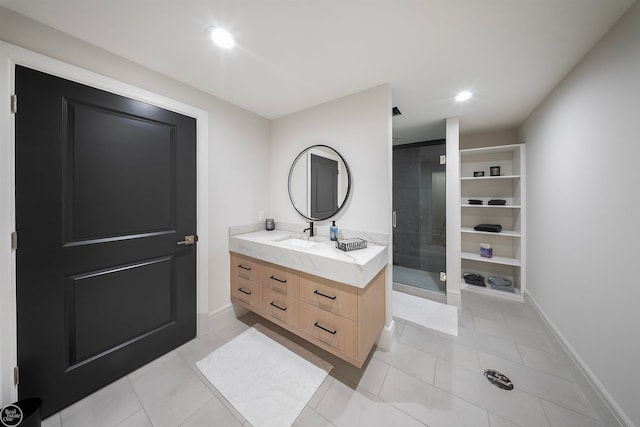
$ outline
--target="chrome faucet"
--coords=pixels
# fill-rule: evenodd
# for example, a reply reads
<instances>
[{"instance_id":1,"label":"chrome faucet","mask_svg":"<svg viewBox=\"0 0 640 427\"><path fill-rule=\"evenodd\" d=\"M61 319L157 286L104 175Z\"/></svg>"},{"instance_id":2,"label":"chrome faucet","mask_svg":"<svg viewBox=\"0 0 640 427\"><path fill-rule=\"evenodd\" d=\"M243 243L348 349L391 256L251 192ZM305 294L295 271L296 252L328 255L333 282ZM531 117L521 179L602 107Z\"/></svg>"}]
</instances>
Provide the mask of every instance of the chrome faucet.
<instances>
[{"instance_id":1,"label":"chrome faucet","mask_svg":"<svg viewBox=\"0 0 640 427\"><path fill-rule=\"evenodd\" d=\"M304 229L303 232L309 231L309 237L314 237L314 225L313 221L310 221L309 224L309 228Z\"/></svg>"}]
</instances>

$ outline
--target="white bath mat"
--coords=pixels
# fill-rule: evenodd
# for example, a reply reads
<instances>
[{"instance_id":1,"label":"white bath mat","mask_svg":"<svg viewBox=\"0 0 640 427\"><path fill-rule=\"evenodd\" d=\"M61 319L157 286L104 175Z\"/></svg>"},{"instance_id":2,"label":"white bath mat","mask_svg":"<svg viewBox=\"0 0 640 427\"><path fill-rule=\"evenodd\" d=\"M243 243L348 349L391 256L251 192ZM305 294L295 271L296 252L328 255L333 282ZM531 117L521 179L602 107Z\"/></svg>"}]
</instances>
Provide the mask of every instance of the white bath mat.
<instances>
[{"instance_id":1,"label":"white bath mat","mask_svg":"<svg viewBox=\"0 0 640 427\"><path fill-rule=\"evenodd\" d=\"M254 426L290 427L333 367L328 363L301 347L259 325L255 325L213 352L202 360L196 363L201 372L234 407L240 414Z\"/></svg>"},{"instance_id":2,"label":"white bath mat","mask_svg":"<svg viewBox=\"0 0 640 427\"><path fill-rule=\"evenodd\" d=\"M393 316L414 323L445 333L458 336L458 328L457 307L444 304L392 290L391 309Z\"/></svg>"}]
</instances>

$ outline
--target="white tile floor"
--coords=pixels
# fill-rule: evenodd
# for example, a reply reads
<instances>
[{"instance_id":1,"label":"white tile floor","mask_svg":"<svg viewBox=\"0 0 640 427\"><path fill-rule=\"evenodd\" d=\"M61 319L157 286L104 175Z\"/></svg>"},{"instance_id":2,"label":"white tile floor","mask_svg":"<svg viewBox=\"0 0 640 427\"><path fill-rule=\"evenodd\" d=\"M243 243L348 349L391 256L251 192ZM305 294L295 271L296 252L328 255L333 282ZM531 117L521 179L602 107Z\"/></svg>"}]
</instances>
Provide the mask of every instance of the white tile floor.
<instances>
[{"instance_id":1,"label":"white tile floor","mask_svg":"<svg viewBox=\"0 0 640 427\"><path fill-rule=\"evenodd\" d=\"M375 351L363 369L359 370L311 345L304 345L334 365L333 370L296 421L295 426L456 426L544 426L581 427L604 426L572 378L563 355L556 349L549 331L529 305L463 292L463 307L459 313L459 333L457 337L405 323L397 323L397 341L390 352ZM98 426L110 427L177 426L250 426L204 378L195 367L196 362L258 321L303 346L305 342L251 313L201 339L196 339L49 418L43 421L43 427ZM514 391L504 391L489 384L481 373L487 368L494 368L509 376L515 385Z\"/></svg>"}]
</instances>

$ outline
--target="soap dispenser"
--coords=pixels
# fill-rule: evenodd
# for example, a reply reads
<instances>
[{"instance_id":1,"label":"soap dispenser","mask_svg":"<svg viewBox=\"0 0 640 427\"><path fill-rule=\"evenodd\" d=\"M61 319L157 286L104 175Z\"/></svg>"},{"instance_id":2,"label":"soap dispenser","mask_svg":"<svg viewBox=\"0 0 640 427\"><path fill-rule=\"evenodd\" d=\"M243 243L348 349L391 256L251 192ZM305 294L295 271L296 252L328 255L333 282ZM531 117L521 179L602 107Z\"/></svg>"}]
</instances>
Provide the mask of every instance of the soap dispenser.
<instances>
[{"instance_id":1,"label":"soap dispenser","mask_svg":"<svg viewBox=\"0 0 640 427\"><path fill-rule=\"evenodd\" d=\"M335 241L337 241L338 237L338 227L335 225L335 221L332 221L332 225L330 227L330 240Z\"/></svg>"}]
</instances>

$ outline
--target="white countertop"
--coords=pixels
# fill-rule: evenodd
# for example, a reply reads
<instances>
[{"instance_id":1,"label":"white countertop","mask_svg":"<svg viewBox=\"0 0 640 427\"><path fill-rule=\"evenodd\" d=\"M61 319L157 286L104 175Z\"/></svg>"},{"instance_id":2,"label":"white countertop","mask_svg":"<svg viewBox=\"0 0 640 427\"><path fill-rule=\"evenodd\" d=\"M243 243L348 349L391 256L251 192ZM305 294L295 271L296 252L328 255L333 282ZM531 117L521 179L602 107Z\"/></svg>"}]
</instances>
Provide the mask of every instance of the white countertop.
<instances>
[{"instance_id":1,"label":"white countertop","mask_svg":"<svg viewBox=\"0 0 640 427\"><path fill-rule=\"evenodd\" d=\"M369 242L367 248L346 252L336 248L335 242L330 240L326 237L320 236L309 239L302 234L288 231L276 230L270 231L263 230L229 236L229 250L237 253L325 278L357 287L364 288L387 263L387 247ZM287 241L292 238L300 240Z\"/></svg>"}]
</instances>

